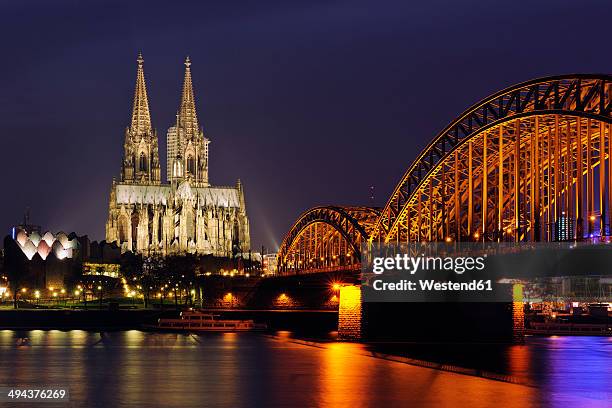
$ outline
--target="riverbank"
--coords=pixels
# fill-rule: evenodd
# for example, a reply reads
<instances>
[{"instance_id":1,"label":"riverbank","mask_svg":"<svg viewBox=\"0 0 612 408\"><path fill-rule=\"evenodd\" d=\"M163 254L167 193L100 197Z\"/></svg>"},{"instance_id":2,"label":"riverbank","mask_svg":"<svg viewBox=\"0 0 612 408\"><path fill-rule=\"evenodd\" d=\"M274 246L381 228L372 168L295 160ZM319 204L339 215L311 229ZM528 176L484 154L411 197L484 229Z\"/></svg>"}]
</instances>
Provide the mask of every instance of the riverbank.
<instances>
[{"instance_id":1,"label":"riverbank","mask_svg":"<svg viewBox=\"0 0 612 408\"><path fill-rule=\"evenodd\" d=\"M94 309L80 310L60 309L56 310L44 309L13 309L9 310L0 310L0 329L31 330L37 329L46 330L55 329L62 330L81 329L79 330L100 331L140 329L145 325L151 325L156 324L159 318L170 318L179 316L179 312L173 309L99 310ZM283 330L327 332L337 329L337 312L313 310L210 310L210 312L227 318L244 319L252 319L259 323L264 323L273 330Z\"/></svg>"}]
</instances>

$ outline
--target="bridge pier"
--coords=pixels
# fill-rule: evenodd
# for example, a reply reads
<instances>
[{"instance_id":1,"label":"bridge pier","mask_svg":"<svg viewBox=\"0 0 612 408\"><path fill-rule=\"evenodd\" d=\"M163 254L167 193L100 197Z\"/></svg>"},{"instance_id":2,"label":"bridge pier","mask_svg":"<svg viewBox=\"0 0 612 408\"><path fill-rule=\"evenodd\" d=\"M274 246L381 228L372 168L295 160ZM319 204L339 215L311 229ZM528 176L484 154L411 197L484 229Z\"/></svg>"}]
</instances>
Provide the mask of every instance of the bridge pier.
<instances>
[{"instance_id":1,"label":"bridge pier","mask_svg":"<svg viewBox=\"0 0 612 408\"><path fill-rule=\"evenodd\" d=\"M517 343L520 344L524 343L525 335L525 319L523 299L523 285L518 283L514 283L512 287L513 294L512 313L512 318L513 334L512 339L513 343Z\"/></svg>"},{"instance_id":2,"label":"bridge pier","mask_svg":"<svg viewBox=\"0 0 612 408\"><path fill-rule=\"evenodd\" d=\"M362 337L362 325L363 321L362 314L362 306L361 287L358 285L345 285L340 288L338 323L338 334L341 339L348 340L360 340Z\"/></svg>"},{"instance_id":3,"label":"bridge pier","mask_svg":"<svg viewBox=\"0 0 612 408\"><path fill-rule=\"evenodd\" d=\"M447 342L510 342L520 344L524 342L525 328L524 320L523 285L517 283L507 286L512 292L512 302L500 303L381 303L363 302L360 285L345 285L340 288L338 323L338 334L341 339L353 341L363 340L368 341L424 341Z\"/></svg>"},{"instance_id":4,"label":"bridge pier","mask_svg":"<svg viewBox=\"0 0 612 408\"><path fill-rule=\"evenodd\" d=\"M218 282L217 297L229 291L238 298L245 298L250 292L249 301L244 304L245 309L288 310L306 310L314 312L308 315L314 328L337 331L340 339L351 341L410 341L455 343L460 342L507 342L522 343L524 339L523 285L519 283L509 284L507 290L512 292L512 301L483 303L449 302L409 303L386 303L364 302L361 287L352 270L343 274L333 273L306 274L268 278L256 283L254 287L240 287L235 280L230 280L232 287L227 286L228 282ZM290 313L283 313L288 318L281 324L274 324L276 329L293 330ZM215 297L214 291L209 287L209 297ZM337 320L331 318L334 314L334 309L338 311ZM295 327L301 327L306 320L301 320ZM329 315L322 320L322 315ZM328 323L322 325L323 320Z\"/></svg>"}]
</instances>

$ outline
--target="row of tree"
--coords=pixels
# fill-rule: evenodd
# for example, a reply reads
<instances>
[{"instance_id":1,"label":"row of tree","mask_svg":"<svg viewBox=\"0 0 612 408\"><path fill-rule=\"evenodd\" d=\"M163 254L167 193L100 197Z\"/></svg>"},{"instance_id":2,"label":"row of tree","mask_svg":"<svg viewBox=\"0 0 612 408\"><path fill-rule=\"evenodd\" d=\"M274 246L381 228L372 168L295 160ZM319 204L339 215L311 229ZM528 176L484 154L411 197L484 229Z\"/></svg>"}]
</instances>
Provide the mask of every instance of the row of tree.
<instances>
[{"instance_id":1,"label":"row of tree","mask_svg":"<svg viewBox=\"0 0 612 408\"><path fill-rule=\"evenodd\" d=\"M208 272L213 273L218 273L222 270L228 271L237 270L252 272L260 270L260 263L247 260L216 257L209 255L183 254L163 257L159 256L145 256L128 252L121 256L121 272L129 285L140 285L145 307L149 306L152 299L161 295L162 302L168 297L172 297L177 305L181 301L186 304L193 302L200 292L200 277Z\"/></svg>"}]
</instances>

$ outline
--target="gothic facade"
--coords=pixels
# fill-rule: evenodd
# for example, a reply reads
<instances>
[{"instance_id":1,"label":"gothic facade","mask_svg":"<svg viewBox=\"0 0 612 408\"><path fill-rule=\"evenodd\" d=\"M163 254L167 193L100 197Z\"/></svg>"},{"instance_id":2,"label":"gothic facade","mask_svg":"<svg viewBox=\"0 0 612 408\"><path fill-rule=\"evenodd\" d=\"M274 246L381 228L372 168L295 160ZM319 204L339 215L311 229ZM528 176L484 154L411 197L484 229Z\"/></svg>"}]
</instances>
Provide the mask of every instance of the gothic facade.
<instances>
[{"instance_id":1,"label":"gothic facade","mask_svg":"<svg viewBox=\"0 0 612 408\"><path fill-rule=\"evenodd\" d=\"M157 134L152 125L146 88L142 56L139 55L131 124L125 131L124 152L119 181L113 180L109 202L109 211L106 227L106 242L115 242L125 251L166 254L186 252L227 256L247 252L250 246L249 226L243 189L239 179L235 186L223 187L211 186L208 177L208 146L210 142L205 136L197 117L189 57L185 62L185 74L181 100L175 123L167 132L167 181L162 183Z\"/></svg>"}]
</instances>

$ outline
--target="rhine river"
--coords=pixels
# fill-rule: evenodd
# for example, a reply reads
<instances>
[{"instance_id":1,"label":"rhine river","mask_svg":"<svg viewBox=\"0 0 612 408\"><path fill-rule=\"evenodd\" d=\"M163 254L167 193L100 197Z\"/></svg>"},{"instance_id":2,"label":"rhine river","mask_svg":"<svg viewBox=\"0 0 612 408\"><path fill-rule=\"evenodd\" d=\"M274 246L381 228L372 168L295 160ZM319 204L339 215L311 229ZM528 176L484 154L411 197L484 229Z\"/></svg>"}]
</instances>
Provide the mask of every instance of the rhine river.
<instances>
[{"instance_id":1,"label":"rhine river","mask_svg":"<svg viewBox=\"0 0 612 408\"><path fill-rule=\"evenodd\" d=\"M192 335L125 331L99 333L82 331L37 330L27 331L0 330L0 386L37 387L54 385L68 387L71 401L65 404L40 404L16 403L11 406L180 407L294 407L302 406L357 407L405 406L418 407L456 406L471 407L588 406L597 407L612 406L612 338L596 337L554 337L528 338L524 346L405 345L386 347L334 342L310 343L291 339L285 332L275 336L248 333ZM373 356L373 351L476 368L507 375L512 381L500 381L412 365Z\"/></svg>"}]
</instances>

